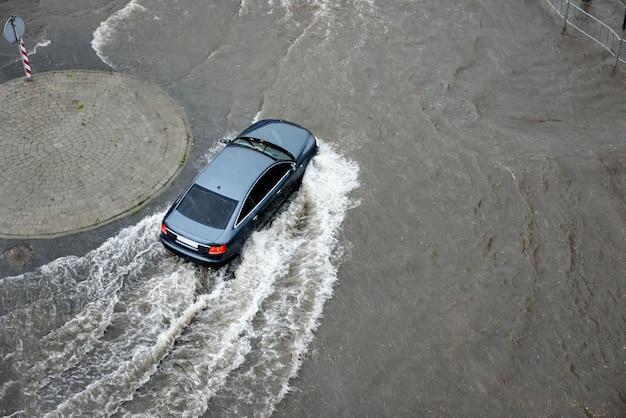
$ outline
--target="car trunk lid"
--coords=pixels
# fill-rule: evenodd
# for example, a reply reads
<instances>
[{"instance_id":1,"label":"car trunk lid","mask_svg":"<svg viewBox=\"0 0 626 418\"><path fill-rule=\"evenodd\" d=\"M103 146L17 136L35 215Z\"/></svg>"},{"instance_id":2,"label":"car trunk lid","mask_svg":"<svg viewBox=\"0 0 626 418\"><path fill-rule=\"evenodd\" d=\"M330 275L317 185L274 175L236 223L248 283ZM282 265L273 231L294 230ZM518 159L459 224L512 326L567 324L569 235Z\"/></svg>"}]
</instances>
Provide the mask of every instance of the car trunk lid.
<instances>
[{"instance_id":1,"label":"car trunk lid","mask_svg":"<svg viewBox=\"0 0 626 418\"><path fill-rule=\"evenodd\" d=\"M185 216L176 210L173 210L165 220L166 225L173 233L177 235L177 241L191 248L197 249L198 244L205 246L217 242L225 230L213 228L195 221Z\"/></svg>"}]
</instances>

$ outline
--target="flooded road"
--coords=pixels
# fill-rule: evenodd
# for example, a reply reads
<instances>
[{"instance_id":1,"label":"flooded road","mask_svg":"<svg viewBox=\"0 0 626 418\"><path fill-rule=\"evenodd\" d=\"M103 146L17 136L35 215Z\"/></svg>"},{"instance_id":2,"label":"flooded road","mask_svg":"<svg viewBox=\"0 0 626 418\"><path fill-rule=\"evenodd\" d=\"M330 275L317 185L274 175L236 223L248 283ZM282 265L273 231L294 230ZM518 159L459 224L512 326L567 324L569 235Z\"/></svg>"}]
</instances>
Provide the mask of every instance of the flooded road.
<instances>
[{"instance_id":1,"label":"flooded road","mask_svg":"<svg viewBox=\"0 0 626 418\"><path fill-rule=\"evenodd\" d=\"M155 237L165 211L157 213L126 229L83 257L70 256L55 260L33 273L0 279L2 361L4 378L2 396L6 406L13 402L22 406L18 415L80 416L143 413L149 416L185 413L198 416L206 411L208 402L218 390L227 391L235 396L254 395L247 404L256 414L268 414L286 391L288 380L295 375L315 329L324 303L332 294L337 277L334 262L341 250L336 235L347 210L356 203L347 196L358 185L356 165L340 156L327 144L321 142L319 153L308 169L301 188L283 212L265 229L252 235L240 260L218 270L194 266L166 252Z\"/></svg>"},{"instance_id":2,"label":"flooded road","mask_svg":"<svg viewBox=\"0 0 626 418\"><path fill-rule=\"evenodd\" d=\"M0 282L0 413L7 415L153 415L277 416L545 416L621 416L626 410L626 302L626 122L625 69L613 71L610 56L579 35L559 32L559 23L543 0L407 1L212 1L192 0L70 1L5 2L3 6L34 15L30 45L42 44L32 61L35 68L84 67L124 71L162 87L185 108L195 137L190 160L178 182L141 213L95 232L53 242L32 242L36 257L28 273L3 266ZM234 135L255 119L281 117L307 126L324 142L299 191L271 226L253 236L240 261L227 268L210 272L167 255L155 240L160 214L215 151L217 139ZM3 79L19 76L19 68L3 45Z\"/></svg>"}]
</instances>

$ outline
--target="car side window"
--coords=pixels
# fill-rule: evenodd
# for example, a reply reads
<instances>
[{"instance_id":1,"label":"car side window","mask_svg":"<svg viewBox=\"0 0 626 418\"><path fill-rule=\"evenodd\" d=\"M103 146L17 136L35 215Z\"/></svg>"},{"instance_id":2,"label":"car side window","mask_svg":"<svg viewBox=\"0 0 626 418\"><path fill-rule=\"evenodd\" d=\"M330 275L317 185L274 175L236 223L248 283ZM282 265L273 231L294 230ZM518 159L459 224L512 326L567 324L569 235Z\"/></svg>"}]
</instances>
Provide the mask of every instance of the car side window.
<instances>
[{"instance_id":1,"label":"car side window","mask_svg":"<svg viewBox=\"0 0 626 418\"><path fill-rule=\"evenodd\" d=\"M237 220L237 224L241 222L256 206L282 178L287 173L292 164L282 163L274 166L267 171L257 182L248 195Z\"/></svg>"}]
</instances>

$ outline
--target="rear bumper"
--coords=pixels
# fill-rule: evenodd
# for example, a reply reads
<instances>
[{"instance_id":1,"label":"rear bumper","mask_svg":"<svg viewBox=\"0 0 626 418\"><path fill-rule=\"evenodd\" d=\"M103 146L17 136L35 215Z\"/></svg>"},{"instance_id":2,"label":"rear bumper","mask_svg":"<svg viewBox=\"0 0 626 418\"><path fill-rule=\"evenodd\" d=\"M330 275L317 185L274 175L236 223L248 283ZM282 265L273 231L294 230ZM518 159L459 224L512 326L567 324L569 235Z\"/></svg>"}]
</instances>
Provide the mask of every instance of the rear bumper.
<instances>
[{"instance_id":1,"label":"rear bumper","mask_svg":"<svg viewBox=\"0 0 626 418\"><path fill-rule=\"evenodd\" d=\"M229 262L233 257L233 255L228 253L222 255L212 256L205 256L179 245L164 237L162 233L158 236L161 242L167 250L192 262L212 267L219 267Z\"/></svg>"}]
</instances>

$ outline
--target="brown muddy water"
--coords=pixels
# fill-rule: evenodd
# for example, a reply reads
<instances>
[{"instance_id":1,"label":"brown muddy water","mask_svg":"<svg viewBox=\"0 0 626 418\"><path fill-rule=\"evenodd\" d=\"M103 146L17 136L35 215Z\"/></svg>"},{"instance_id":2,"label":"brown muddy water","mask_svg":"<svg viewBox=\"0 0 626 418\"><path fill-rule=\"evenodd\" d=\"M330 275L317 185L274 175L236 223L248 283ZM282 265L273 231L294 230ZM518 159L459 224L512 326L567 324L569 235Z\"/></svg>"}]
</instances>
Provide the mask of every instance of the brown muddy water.
<instances>
[{"instance_id":1,"label":"brown muddy water","mask_svg":"<svg viewBox=\"0 0 626 418\"><path fill-rule=\"evenodd\" d=\"M32 60L35 71L56 68L97 68L127 72L163 88L187 110L195 141L187 168L172 188L136 216L90 233L56 240L28 242L33 258L20 268L0 263L0 415L27 416L58 415L353 416L623 416L626 412L626 78L623 67L614 72L609 54L571 30L562 35L559 22L544 0L297 1L107 0L72 1L3 1L0 11L31 17L27 45L39 46ZM235 265L214 272L195 267L165 253L155 239L162 212L218 148L217 139L234 135L254 120L271 117L289 118L313 130L323 144L299 191L271 226L255 235ZM2 44L2 81L21 74L11 47ZM607 0L591 2L602 13L622 5ZM0 241L0 251L19 242Z\"/></svg>"}]
</instances>

